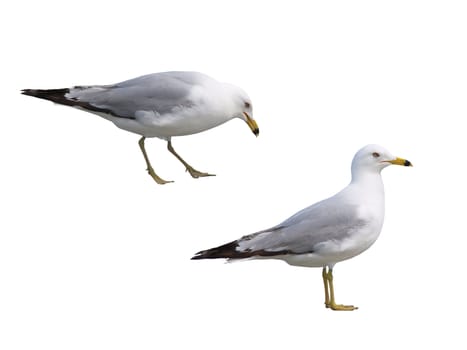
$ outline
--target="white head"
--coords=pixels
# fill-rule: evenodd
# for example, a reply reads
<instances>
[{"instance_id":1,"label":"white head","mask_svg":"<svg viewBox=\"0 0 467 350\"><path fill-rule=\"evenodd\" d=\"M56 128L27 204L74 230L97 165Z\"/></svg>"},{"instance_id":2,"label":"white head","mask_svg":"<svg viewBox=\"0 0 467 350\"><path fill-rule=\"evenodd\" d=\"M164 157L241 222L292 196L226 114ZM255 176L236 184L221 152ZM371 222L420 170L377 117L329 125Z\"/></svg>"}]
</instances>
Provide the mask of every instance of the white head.
<instances>
[{"instance_id":1,"label":"white head","mask_svg":"<svg viewBox=\"0 0 467 350\"><path fill-rule=\"evenodd\" d=\"M253 118L253 109L252 105L251 100L245 91L233 85L229 84L225 84L230 91L230 99L232 100L234 112L233 117L241 119L247 123L253 133L257 136L259 135L259 130L258 126L256 122Z\"/></svg>"},{"instance_id":2,"label":"white head","mask_svg":"<svg viewBox=\"0 0 467 350\"><path fill-rule=\"evenodd\" d=\"M352 170L352 179L358 178L362 174L376 173L379 174L381 170L390 165L413 166L408 160L396 157L383 147L375 144L370 144L360 149L355 155L353 159L351 168Z\"/></svg>"}]
</instances>

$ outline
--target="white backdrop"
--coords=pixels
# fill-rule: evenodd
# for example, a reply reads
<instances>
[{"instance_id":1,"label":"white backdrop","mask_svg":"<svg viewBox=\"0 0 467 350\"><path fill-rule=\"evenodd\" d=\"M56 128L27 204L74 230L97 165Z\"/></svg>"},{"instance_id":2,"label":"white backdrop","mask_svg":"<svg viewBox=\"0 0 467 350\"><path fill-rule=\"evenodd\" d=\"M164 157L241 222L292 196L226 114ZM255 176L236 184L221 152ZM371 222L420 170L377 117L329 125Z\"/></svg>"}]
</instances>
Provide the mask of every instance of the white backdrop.
<instances>
[{"instance_id":1,"label":"white backdrop","mask_svg":"<svg viewBox=\"0 0 467 350\"><path fill-rule=\"evenodd\" d=\"M276 2L230 1L72 2L43 0L1 4L1 100L0 349L230 349L334 348L391 349L398 347L465 348L465 251L466 140L465 129L467 78L467 11L463 1L298 1ZM386 220L380 240L361 256L335 266L336 301L361 307L350 314L325 310L320 269L296 268L274 261L225 264L221 261L189 261L194 253L276 224L300 209L341 189L350 179L350 162L355 152L366 143L378 143L415 164L413 168L391 167L383 172L386 189ZM250 94L261 133L257 140L243 122L235 120L202 134L173 139L175 149L198 170L216 173L217 178L192 179L159 139L147 140L147 149L157 174L176 183L159 186L147 175L137 136L123 131L97 116L21 95L21 88L56 88L74 85L113 83L147 73L169 70L197 70L240 86Z\"/></svg>"}]
</instances>

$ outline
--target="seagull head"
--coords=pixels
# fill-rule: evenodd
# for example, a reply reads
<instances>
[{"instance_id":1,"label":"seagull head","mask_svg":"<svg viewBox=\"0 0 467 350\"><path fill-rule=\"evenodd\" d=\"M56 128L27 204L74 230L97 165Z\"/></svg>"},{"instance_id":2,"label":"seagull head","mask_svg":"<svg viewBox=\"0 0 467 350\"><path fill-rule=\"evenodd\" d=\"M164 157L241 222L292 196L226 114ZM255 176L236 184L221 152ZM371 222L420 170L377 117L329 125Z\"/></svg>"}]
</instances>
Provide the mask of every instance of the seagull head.
<instances>
[{"instance_id":1,"label":"seagull head","mask_svg":"<svg viewBox=\"0 0 467 350\"><path fill-rule=\"evenodd\" d=\"M234 118L238 118L244 121L249 127L256 137L259 135L259 130L258 126L256 122L253 118L253 109L251 100L247 94L241 89L233 85L227 84L225 85L229 86L231 100L233 103L234 112L233 115Z\"/></svg>"},{"instance_id":2,"label":"seagull head","mask_svg":"<svg viewBox=\"0 0 467 350\"><path fill-rule=\"evenodd\" d=\"M250 101L245 100L244 102L243 100L243 110L241 113L240 118L244 120L250 128L256 137L257 136L259 135L259 129L257 124L255 120L253 119L252 114L252 106Z\"/></svg>"},{"instance_id":3,"label":"seagull head","mask_svg":"<svg viewBox=\"0 0 467 350\"><path fill-rule=\"evenodd\" d=\"M355 155L352 162L352 174L355 175L361 172L375 172L380 173L382 169L390 165L412 166L411 162L405 159L397 157L393 155L386 149L381 146L374 144L370 144L360 149Z\"/></svg>"}]
</instances>

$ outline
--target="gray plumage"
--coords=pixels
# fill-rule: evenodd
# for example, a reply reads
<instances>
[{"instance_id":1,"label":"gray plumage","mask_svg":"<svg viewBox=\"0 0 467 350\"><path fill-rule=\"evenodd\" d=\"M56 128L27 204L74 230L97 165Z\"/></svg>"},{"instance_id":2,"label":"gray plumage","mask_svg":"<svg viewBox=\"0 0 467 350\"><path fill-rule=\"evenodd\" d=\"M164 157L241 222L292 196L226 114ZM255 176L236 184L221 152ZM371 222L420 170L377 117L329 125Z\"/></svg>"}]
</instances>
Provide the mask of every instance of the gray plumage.
<instances>
[{"instance_id":1,"label":"gray plumage","mask_svg":"<svg viewBox=\"0 0 467 350\"><path fill-rule=\"evenodd\" d=\"M22 89L23 94L32 96L71 106L86 108L86 104L90 106L89 111L96 112L109 113L113 116L123 118L134 119L137 111L154 111L159 115L170 113L176 108L193 106L194 102L189 96L193 86L200 84L205 75L197 72L164 72L145 75L115 84L105 85L76 86L71 88L43 90L37 89Z\"/></svg>"},{"instance_id":2,"label":"gray plumage","mask_svg":"<svg viewBox=\"0 0 467 350\"><path fill-rule=\"evenodd\" d=\"M252 251L261 250L272 252L280 252L286 250L291 254L311 253L319 251L319 245L324 242L335 240L342 240L348 237L357 229L361 228L366 224L365 220L359 218L357 214L357 207L352 205L336 207L335 202L322 201L300 211L280 224L268 230L262 231L242 238L238 243L239 247Z\"/></svg>"},{"instance_id":3,"label":"gray plumage","mask_svg":"<svg viewBox=\"0 0 467 350\"><path fill-rule=\"evenodd\" d=\"M137 112L142 110L147 111L155 111L157 115L162 115L173 112L175 109L183 107L192 107L195 103L190 97L190 91L193 86L200 83L200 73L190 72L165 72L151 74L132 79L112 85L80 86L73 88L67 96L67 98L86 102L95 107L111 111L113 115L118 117L134 119Z\"/></svg>"}]
</instances>

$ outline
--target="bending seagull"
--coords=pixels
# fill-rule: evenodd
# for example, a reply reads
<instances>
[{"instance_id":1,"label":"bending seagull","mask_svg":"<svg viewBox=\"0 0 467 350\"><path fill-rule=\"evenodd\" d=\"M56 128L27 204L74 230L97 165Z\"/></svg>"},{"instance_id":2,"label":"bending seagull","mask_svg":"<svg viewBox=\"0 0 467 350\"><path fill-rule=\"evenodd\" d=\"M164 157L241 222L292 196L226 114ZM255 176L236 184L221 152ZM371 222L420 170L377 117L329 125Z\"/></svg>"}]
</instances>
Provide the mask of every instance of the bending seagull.
<instances>
[{"instance_id":1,"label":"bending seagull","mask_svg":"<svg viewBox=\"0 0 467 350\"><path fill-rule=\"evenodd\" d=\"M245 236L237 240L218 247L198 252L192 259L206 259L225 258L230 260L241 259L280 259L291 265L309 267L321 267L325 293L325 306L334 310L353 310L358 308L351 305L336 304L333 283L333 268L336 263L354 257L369 248L377 239L382 228L384 216L384 190L380 171L391 164L412 166L409 161L395 157L385 149L377 145L368 145L357 151L351 166L352 179L349 185L332 197L305 208L280 224L269 229Z\"/></svg>"},{"instance_id":2,"label":"bending seagull","mask_svg":"<svg viewBox=\"0 0 467 350\"><path fill-rule=\"evenodd\" d=\"M141 135L139 145L145 159L148 173L159 184L164 184L171 181L164 180L157 175L153 169L147 155L144 142L147 137L157 137L168 141L168 150L182 163L193 178L203 177L212 175L195 169L176 153L171 142L172 137L198 133L220 125L234 118L239 118L245 121L255 135L260 133L256 122L252 116L252 106L251 101L246 93L238 87L225 83L221 83L201 73L195 72L162 72L143 76L112 85L96 85L47 90L27 89L22 90L23 94L52 101L56 103L73 107L98 115L112 122L119 128Z\"/></svg>"}]
</instances>

